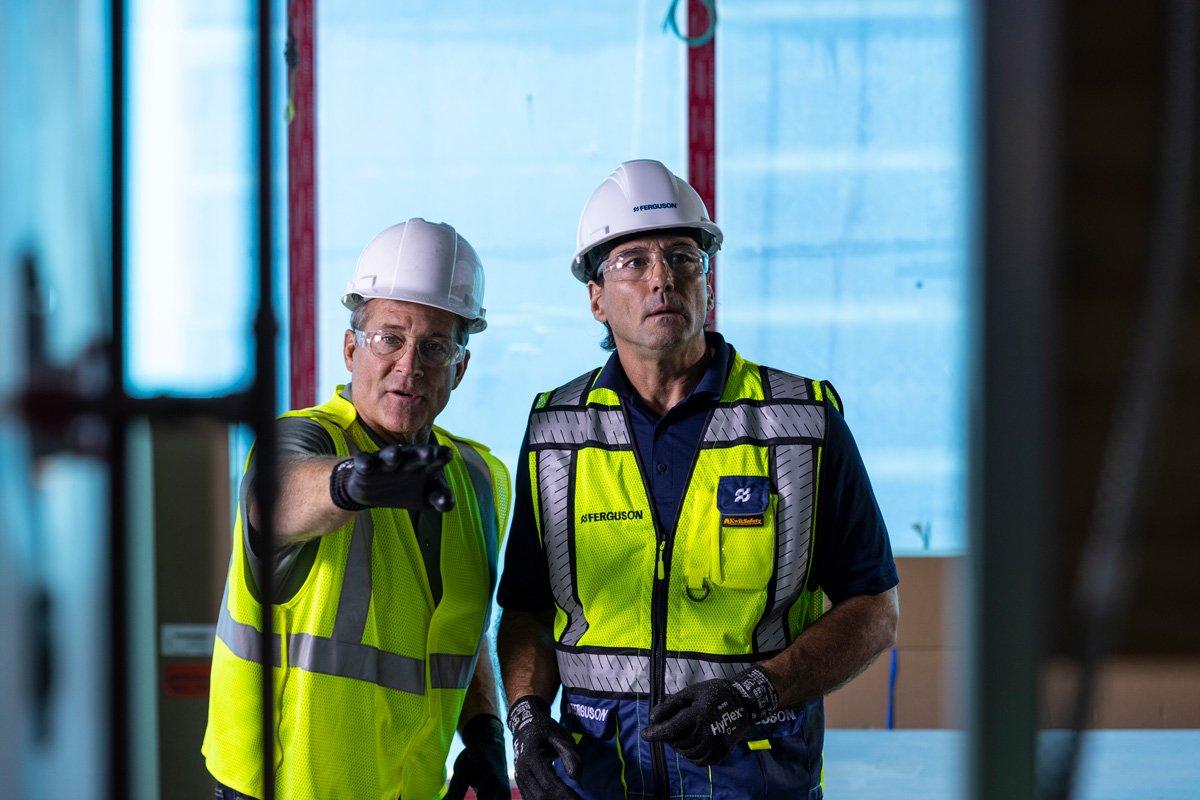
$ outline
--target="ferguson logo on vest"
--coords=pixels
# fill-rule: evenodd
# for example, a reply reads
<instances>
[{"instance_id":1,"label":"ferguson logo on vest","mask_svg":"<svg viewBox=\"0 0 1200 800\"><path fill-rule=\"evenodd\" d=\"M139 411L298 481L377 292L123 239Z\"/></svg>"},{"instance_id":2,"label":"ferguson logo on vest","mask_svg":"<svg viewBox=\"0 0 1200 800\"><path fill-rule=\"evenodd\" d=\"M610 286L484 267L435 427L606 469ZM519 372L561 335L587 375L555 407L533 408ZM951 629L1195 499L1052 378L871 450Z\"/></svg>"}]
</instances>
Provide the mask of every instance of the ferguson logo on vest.
<instances>
[{"instance_id":1,"label":"ferguson logo on vest","mask_svg":"<svg viewBox=\"0 0 1200 800\"><path fill-rule=\"evenodd\" d=\"M570 713L581 719L603 722L606 721L610 709L606 708L599 708L574 702L570 702L568 705Z\"/></svg>"},{"instance_id":2,"label":"ferguson logo on vest","mask_svg":"<svg viewBox=\"0 0 1200 800\"><path fill-rule=\"evenodd\" d=\"M642 520L644 515L644 510L632 510L610 511L590 513L585 513L580 516L579 523L582 524L596 522L606 522L632 520Z\"/></svg>"}]
</instances>

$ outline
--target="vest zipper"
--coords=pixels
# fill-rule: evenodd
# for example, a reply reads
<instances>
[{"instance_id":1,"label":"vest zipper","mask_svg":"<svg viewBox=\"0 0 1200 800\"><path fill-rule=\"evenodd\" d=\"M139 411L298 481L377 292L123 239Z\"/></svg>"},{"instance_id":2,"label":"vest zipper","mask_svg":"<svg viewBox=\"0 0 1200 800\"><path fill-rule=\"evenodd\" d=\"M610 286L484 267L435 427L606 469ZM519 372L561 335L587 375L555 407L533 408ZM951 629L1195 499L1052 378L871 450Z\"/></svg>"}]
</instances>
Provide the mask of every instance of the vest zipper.
<instances>
[{"instance_id":1,"label":"vest zipper","mask_svg":"<svg viewBox=\"0 0 1200 800\"><path fill-rule=\"evenodd\" d=\"M692 481L705 434L710 426L716 406L710 409L706 416L677 509L674 529L671 536L667 536L658 514L639 449L634 439L632 421L625 403L621 401L620 406L625 422L634 457L647 499L656 536L657 548L656 571L652 593L649 709L653 710L665 696L666 625L669 566L673 548L674 533L678 527L680 512ZM663 742L651 742L653 797L657 800L668 800L670 794Z\"/></svg>"}]
</instances>

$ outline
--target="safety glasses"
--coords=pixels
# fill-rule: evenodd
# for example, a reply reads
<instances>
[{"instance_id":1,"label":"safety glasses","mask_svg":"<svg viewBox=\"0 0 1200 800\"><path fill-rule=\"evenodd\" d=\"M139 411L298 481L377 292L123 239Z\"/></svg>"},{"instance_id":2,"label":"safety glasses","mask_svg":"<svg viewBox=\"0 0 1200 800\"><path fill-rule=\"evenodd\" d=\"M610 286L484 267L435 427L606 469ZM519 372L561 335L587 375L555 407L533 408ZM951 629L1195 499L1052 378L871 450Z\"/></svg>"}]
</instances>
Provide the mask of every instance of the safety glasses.
<instances>
[{"instance_id":1,"label":"safety glasses","mask_svg":"<svg viewBox=\"0 0 1200 800\"><path fill-rule=\"evenodd\" d=\"M382 359L389 360L396 360L400 358L410 342L415 342L417 358L422 365L429 368L444 368L461 362L465 358L466 347L460 343L441 338L429 338L412 340L397 331L384 329L368 331L354 329L354 334L358 343L367 347L371 353Z\"/></svg>"},{"instance_id":2,"label":"safety glasses","mask_svg":"<svg viewBox=\"0 0 1200 800\"><path fill-rule=\"evenodd\" d=\"M675 278L686 279L709 273L709 254L697 247L686 243L663 248L637 247L625 249L611 255L599 263L597 271L605 280L624 281L644 280L651 273L654 260L660 260Z\"/></svg>"}]
</instances>

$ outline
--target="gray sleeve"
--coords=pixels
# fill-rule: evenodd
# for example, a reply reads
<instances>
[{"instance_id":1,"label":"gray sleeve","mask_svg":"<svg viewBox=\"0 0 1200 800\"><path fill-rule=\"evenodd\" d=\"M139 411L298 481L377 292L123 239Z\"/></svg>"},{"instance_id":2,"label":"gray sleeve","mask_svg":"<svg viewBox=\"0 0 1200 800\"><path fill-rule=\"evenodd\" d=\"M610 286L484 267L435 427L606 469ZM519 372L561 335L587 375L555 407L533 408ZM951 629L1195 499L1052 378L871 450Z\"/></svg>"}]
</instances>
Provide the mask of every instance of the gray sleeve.
<instances>
[{"instance_id":1,"label":"gray sleeve","mask_svg":"<svg viewBox=\"0 0 1200 800\"><path fill-rule=\"evenodd\" d=\"M337 454L335 444L326 429L315 420L302 417L287 417L276 420L275 426L278 451L281 459L334 456Z\"/></svg>"},{"instance_id":2,"label":"gray sleeve","mask_svg":"<svg viewBox=\"0 0 1200 800\"><path fill-rule=\"evenodd\" d=\"M287 417L276 420L275 427L278 460L281 464L307 458L337 456L336 447L328 432L317 421L301 417ZM314 541L276 547L273 560L272 581L278 603L290 599L304 582L320 541ZM245 549L255 575L260 567L263 544L258 531L252 527L248 518L248 496L253 489L255 474L255 461L253 452L240 486L238 512L241 516Z\"/></svg>"}]
</instances>

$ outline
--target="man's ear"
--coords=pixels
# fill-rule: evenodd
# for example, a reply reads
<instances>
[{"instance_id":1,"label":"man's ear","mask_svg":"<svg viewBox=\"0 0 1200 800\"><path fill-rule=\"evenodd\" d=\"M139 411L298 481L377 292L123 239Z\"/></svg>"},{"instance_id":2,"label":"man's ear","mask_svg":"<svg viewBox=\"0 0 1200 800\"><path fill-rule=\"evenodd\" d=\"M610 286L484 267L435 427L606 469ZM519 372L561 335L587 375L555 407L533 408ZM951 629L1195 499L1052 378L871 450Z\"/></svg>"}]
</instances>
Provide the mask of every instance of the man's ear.
<instances>
[{"instance_id":1,"label":"man's ear","mask_svg":"<svg viewBox=\"0 0 1200 800\"><path fill-rule=\"evenodd\" d=\"M351 329L346 329L344 336L343 351L345 367L348 372L353 372L353 358L357 345L355 334Z\"/></svg>"},{"instance_id":2,"label":"man's ear","mask_svg":"<svg viewBox=\"0 0 1200 800\"><path fill-rule=\"evenodd\" d=\"M594 281L589 281L587 288L588 288L590 303L590 308L594 318L601 323L607 322L607 317L600 303L603 296L603 286Z\"/></svg>"},{"instance_id":3,"label":"man's ear","mask_svg":"<svg viewBox=\"0 0 1200 800\"><path fill-rule=\"evenodd\" d=\"M464 358L459 364L455 365L455 376L452 387L452 390L457 388L461 382L465 374L471 356L470 349L464 352Z\"/></svg>"}]
</instances>

